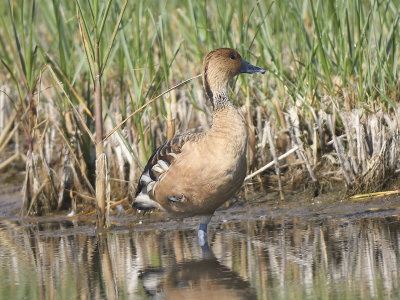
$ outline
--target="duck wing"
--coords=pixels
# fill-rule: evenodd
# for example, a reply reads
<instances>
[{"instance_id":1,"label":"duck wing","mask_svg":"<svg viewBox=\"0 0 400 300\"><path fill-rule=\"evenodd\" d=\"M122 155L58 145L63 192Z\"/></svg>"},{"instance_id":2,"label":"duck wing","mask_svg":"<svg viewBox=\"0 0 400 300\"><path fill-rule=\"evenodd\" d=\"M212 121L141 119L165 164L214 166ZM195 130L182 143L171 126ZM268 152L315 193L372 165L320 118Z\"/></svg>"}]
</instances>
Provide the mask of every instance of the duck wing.
<instances>
[{"instance_id":1,"label":"duck wing","mask_svg":"<svg viewBox=\"0 0 400 300\"><path fill-rule=\"evenodd\" d=\"M169 168L181 152L184 145L189 142L194 142L199 140L203 133L196 133L188 132L188 133L177 135L161 146L152 154L139 179L134 202L133 207L143 210L144 209L150 209L157 208L164 210L158 203L152 200L157 182L167 173Z\"/></svg>"}]
</instances>

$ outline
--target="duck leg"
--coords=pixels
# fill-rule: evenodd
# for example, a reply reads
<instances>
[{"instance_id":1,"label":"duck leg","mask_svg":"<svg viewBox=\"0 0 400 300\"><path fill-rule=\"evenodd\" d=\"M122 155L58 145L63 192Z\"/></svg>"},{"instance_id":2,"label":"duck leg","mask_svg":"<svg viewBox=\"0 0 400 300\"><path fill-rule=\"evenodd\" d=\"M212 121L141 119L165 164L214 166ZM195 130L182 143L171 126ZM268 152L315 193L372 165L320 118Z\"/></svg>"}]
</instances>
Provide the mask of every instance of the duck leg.
<instances>
[{"instance_id":1,"label":"duck leg","mask_svg":"<svg viewBox=\"0 0 400 300\"><path fill-rule=\"evenodd\" d=\"M198 231L198 239L199 243L202 248L204 247L208 248L208 243L207 228L208 224L210 221L212 216L201 216L200 219L200 223Z\"/></svg>"}]
</instances>

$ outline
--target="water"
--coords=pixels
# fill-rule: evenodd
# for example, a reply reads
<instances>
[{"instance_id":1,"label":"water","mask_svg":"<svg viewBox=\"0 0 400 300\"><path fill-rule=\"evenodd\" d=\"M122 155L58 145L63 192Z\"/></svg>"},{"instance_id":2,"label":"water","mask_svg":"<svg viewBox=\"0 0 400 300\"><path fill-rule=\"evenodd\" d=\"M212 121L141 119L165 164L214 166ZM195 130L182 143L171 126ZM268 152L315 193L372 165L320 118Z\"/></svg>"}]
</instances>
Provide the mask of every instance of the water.
<instances>
[{"instance_id":1,"label":"water","mask_svg":"<svg viewBox=\"0 0 400 300\"><path fill-rule=\"evenodd\" d=\"M400 298L399 277L399 245L400 223L399 217L313 220L293 217L258 220L236 220L211 223L209 235L210 249L201 249L197 242L194 221L138 224L127 220L118 223L107 233L97 234L91 221L58 221L50 219L38 219L31 221L0 221L0 298L5 299L201 299L339 299Z\"/></svg>"}]
</instances>

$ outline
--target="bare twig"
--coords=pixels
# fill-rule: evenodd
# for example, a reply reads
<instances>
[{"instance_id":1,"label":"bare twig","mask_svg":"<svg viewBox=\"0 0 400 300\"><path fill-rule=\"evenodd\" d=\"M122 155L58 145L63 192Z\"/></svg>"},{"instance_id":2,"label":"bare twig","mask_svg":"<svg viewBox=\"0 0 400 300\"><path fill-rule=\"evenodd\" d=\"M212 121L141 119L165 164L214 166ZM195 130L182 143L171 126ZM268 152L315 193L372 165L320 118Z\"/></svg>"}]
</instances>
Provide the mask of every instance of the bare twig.
<instances>
[{"instance_id":1,"label":"bare twig","mask_svg":"<svg viewBox=\"0 0 400 300\"><path fill-rule=\"evenodd\" d=\"M256 171L252 173L245 177L245 181L246 181L261 173L271 167L274 166L275 162L274 160L263 167ZM300 147L296 146L290 150L282 155L278 157L278 161L279 161L287 157L291 154L298 150L299 148Z\"/></svg>"},{"instance_id":2,"label":"bare twig","mask_svg":"<svg viewBox=\"0 0 400 300\"><path fill-rule=\"evenodd\" d=\"M8 120L7 124L3 129L0 135L0 145L2 145L7 136L7 134L11 129L14 123L14 121L17 115L17 111L15 108L12 113L9 119ZM15 127L14 128L15 130Z\"/></svg>"},{"instance_id":3,"label":"bare twig","mask_svg":"<svg viewBox=\"0 0 400 300\"><path fill-rule=\"evenodd\" d=\"M0 143L0 152L1 154L6 147L8 143L14 135L17 130L18 130L19 126L20 123L18 123L11 131L7 137L3 140L1 141L4 143Z\"/></svg>"},{"instance_id":4,"label":"bare twig","mask_svg":"<svg viewBox=\"0 0 400 300\"><path fill-rule=\"evenodd\" d=\"M353 200L363 200L369 198L374 198L386 196L400 194L400 190L395 190L391 191L386 191L363 194L360 194L352 196L348 199Z\"/></svg>"},{"instance_id":5,"label":"bare twig","mask_svg":"<svg viewBox=\"0 0 400 300\"><path fill-rule=\"evenodd\" d=\"M16 153L4 161L0 163L0 171L2 170L15 160L19 158L20 156L20 154L18 153Z\"/></svg>"},{"instance_id":6,"label":"bare twig","mask_svg":"<svg viewBox=\"0 0 400 300\"><path fill-rule=\"evenodd\" d=\"M103 142L105 141L116 131L127 121L133 116L139 112L159 98L173 90L189 82L194 79L199 77L203 74L199 74L184 81L165 91L159 95L149 101L137 109L129 115L120 123L115 127L103 138Z\"/></svg>"},{"instance_id":7,"label":"bare twig","mask_svg":"<svg viewBox=\"0 0 400 300\"><path fill-rule=\"evenodd\" d=\"M128 197L126 197L122 199L118 201L117 201L110 205L110 208L113 208L121 204L126 201L128 201ZM96 214L96 211L94 210L86 213L80 214L75 215L74 217L83 216L87 216Z\"/></svg>"}]
</instances>

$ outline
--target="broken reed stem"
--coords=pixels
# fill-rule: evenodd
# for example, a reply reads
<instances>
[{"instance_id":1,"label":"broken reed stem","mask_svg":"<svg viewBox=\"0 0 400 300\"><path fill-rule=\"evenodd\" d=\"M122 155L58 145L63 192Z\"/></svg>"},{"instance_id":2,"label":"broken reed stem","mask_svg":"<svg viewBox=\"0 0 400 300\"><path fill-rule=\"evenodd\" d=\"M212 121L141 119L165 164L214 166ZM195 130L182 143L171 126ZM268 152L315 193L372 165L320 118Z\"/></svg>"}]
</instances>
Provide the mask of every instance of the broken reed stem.
<instances>
[{"instance_id":1,"label":"broken reed stem","mask_svg":"<svg viewBox=\"0 0 400 300\"><path fill-rule=\"evenodd\" d=\"M165 91L151 100L144 104L129 115L120 123L115 127L104 137L103 142L105 141L116 131L133 116L139 112L159 98L171 91L183 85L184 85L192 80L202 76L202 74L199 74L184 81L180 83Z\"/></svg>"},{"instance_id":2,"label":"broken reed stem","mask_svg":"<svg viewBox=\"0 0 400 300\"><path fill-rule=\"evenodd\" d=\"M396 190L392 191L386 191L370 193L365 194L361 194L355 195L350 197L349 200L363 200L369 198L374 198L386 196L400 194L400 190Z\"/></svg>"},{"instance_id":3,"label":"broken reed stem","mask_svg":"<svg viewBox=\"0 0 400 300\"><path fill-rule=\"evenodd\" d=\"M166 123L167 131L166 129L167 133L167 140L170 140L175 134L175 119L167 119Z\"/></svg>"},{"instance_id":4,"label":"broken reed stem","mask_svg":"<svg viewBox=\"0 0 400 300\"><path fill-rule=\"evenodd\" d=\"M104 151L103 146L103 127L102 104L101 76L100 69L99 41L97 38L97 27L95 27L95 32L94 34L96 39L95 52L94 68L95 80L94 84L95 102L95 117L96 139L96 185L95 183L97 206L97 213L98 227L103 228L105 224L105 213L106 191L105 164L106 160Z\"/></svg>"},{"instance_id":5,"label":"broken reed stem","mask_svg":"<svg viewBox=\"0 0 400 300\"><path fill-rule=\"evenodd\" d=\"M4 161L0 163L0 171L7 167L8 165L12 163L12 162L20 157L20 153L17 153L13 155Z\"/></svg>"},{"instance_id":6,"label":"broken reed stem","mask_svg":"<svg viewBox=\"0 0 400 300\"><path fill-rule=\"evenodd\" d=\"M29 208L26 214L26 216L29 216L31 210L33 206L36 202L40 194L44 189L46 186L48 182L48 180L47 180L42 183L42 184L36 192L34 196L31 201Z\"/></svg>"},{"instance_id":7,"label":"broken reed stem","mask_svg":"<svg viewBox=\"0 0 400 300\"><path fill-rule=\"evenodd\" d=\"M272 161L258 170L252 173L245 177L245 181L246 181L261 173L271 167L275 164L275 161ZM296 146L295 147L288 151L282 155L278 157L278 161L282 160L287 157L291 154L298 150L299 148L300 147Z\"/></svg>"},{"instance_id":8,"label":"broken reed stem","mask_svg":"<svg viewBox=\"0 0 400 300\"><path fill-rule=\"evenodd\" d=\"M88 195L85 195L74 190L69 189L65 189L66 191L71 192L76 195L84 199L87 199L92 201L96 201L95 197L92 197Z\"/></svg>"},{"instance_id":9,"label":"broken reed stem","mask_svg":"<svg viewBox=\"0 0 400 300\"><path fill-rule=\"evenodd\" d=\"M113 203L111 204L110 202L110 208L113 208L121 204L126 201L128 201L128 197L126 197ZM93 215L97 212L94 210L92 211L86 213L78 214L72 217L77 217ZM76 193L75 191L74 193Z\"/></svg>"},{"instance_id":10,"label":"broken reed stem","mask_svg":"<svg viewBox=\"0 0 400 300\"><path fill-rule=\"evenodd\" d=\"M2 140L2 144L0 141L0 153L2 153L8 144L8 143L14 135L17 130L18 130L19 126L20 123L18 123L11 131L8 136L4 139Z\"/></svg>"},{"instance_id":11,"label":"broken reed stem","mask_svg":"<svg viewBox=\"0 0 400 300\"><path fill-rule=\"evenodd\" d=\"M88 178L87 178L85 170L82 167L72 148L71 147L66 138L61 130L55 122L53 122L54 125L57 130L59 131L60 135L64 141L68 148L71 154L79 168L80 171L86 183L92 194L95 194L95 191Z\"/></svg>"},{"instance_id":12,"label":"broken reed stem","mask_svg":"<svg viewBox=\"0 0 400 300\"><path fill-rule=\"evenodd\" d=\"M7 136L7 134L10 130L14 123L14 121L17 115L17 111L18 110L14 109L9 119L8 120L7 124L3 129L0 135L0 145L2 145ZM17 127L16 125L14 128Z\"/></svg>"}]
</instances>

